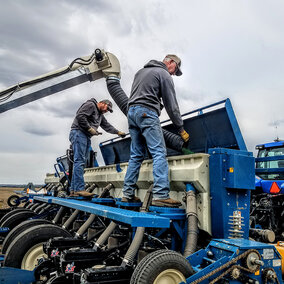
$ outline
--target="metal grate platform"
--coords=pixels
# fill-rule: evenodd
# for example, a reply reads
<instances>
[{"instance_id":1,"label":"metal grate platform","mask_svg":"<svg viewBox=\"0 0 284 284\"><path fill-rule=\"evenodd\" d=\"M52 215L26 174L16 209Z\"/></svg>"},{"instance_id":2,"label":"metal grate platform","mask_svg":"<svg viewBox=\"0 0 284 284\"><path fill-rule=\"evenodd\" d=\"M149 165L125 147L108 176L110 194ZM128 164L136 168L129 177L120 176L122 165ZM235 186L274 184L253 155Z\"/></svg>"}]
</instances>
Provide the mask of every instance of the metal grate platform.
<instances>
[{"instance_id":1,"label":"metal grate platform","mask_svg":"<svg viewBox=\"0 0 284 284\"><path fill-rule=\"evenodd\" d=\"M34 199L35 200L47 203L57 204L63 206L71 208L76 209L110 219L116 221L128 224L134 227L141 227L170 228L170 218L162 217L154 215L141 212L137 212L98 204L96 204L86 201L71 199L67 199L52 197L45 197L35 196Z\"/></svg>"}]
</instances>

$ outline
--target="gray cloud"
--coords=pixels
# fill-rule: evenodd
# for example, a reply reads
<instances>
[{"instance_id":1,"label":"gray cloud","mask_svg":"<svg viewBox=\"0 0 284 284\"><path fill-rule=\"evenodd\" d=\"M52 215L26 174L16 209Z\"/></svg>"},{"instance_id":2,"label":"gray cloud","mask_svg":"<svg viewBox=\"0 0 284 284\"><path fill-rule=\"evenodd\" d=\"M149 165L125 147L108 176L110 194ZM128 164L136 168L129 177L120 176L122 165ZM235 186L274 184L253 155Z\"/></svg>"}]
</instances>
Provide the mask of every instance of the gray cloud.
<instances>
[{"instance_id":1,"label":"gray cloud","mask_svg":"<svg viewBox=\"0 0 284 284\"><path fill-rule=\"evenodd\" d=\"M56 132L54 130L43 128L39 125L35 126L34 124L28 124L23 127L23 131L27 132L28 133L33 135L44 136L51 136L55 134Z\"/></svg>"}]
</instances>

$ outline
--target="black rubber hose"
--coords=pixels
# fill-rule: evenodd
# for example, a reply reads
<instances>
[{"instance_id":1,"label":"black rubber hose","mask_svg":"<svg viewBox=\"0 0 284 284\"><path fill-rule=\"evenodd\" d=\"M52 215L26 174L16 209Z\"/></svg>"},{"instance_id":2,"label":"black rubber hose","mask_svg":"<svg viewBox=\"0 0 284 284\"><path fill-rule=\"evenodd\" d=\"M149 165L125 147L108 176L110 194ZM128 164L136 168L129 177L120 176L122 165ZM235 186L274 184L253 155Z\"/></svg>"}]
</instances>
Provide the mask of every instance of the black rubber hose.
<instances>
[{"instance_id":1,"label":"black rubber hose","mask_svg":"<svg viewBox=\"0 0 284 284\"><path fill-rule=\"evenodd\" d=\"M124 91L121 87L120 83L120 79L116 77L108 77L107 80L107 86L109 93L122 112L127 116L128 106L128 98ZM162 129L165 141L167 147L175 150L181 152L184 144L184 142L180 136L170 132L164 129Z\"/></svg>"},{"instance_id":2,"label":"black rubber hose","mask_svg":"<svg viewBox=\"0 0 284 284\"><path fill-rule=\"evenodd\" d=\"M77 217L80 212L80 210L76 209L72 214L66 221L63 225L62 228L67 230L69 227Z\"/></svg>"},{"instance_id":3,"label":"black rubber hose","mask_svg":"<svg viewBox=\"0 0 284 284\"><path fill-rule=\"evenodd\" d=\"M127 116L128 106L128 98L123 89L121 88L119 79L115 77L108 77L107 80L107 87L110 94L112 98L118 106L123 113Z\"/></svg>"},{"instance_id":4,"label":"black rubber hose","mask_svg":"<svg viewBox=\"0 0 284 284\"><path fill-rule=\"evenodd\" d=\"M53 205L52 204L48 204L48 205L42 208L38 213L39 215L45 212L46 211L48 211Z\"/></svg>"},{"instance_id":5,"label":"black rubber hose","mask_svg":"<svg viewBox=\"0 0 284 284\"><path fill-rule=\"evenodd\" d=\"M187 257L196 251L198 235L198 222L197 211L196 196L193 190L188 192L186 192L186 212L188 224L187 227L187 237L183 256Z\"/></svg>"},{"instance_id":6,"label":"black rubber hose","mask_svg":"<svg viewBox=\"0 0 284 284\"><path fill-rule=\"evenodd\" d=\"M121 266L131 265L133 264L133 260L135 257L144 237L145 227L137 227L137 229L135 235L129 248L122 262Z\"/></svg>"},{"instance_id":7,"label":"black rubber hose","mask_svg":"<svg viewBox=\"0 0 284 284\"><path fill-rule=\"evenodd\" d=\"M106 241L111 234L117 226L117 224L115 222L111 221L111 222L108 226L104 231L100 237L99 237L94 246L93 249L96 250L102 246Z\"/></svg>"},{"instance_id":8,"label":"black rubber hose","mask_svg":"<svg viewBox=\"0 0 284 284\"><path fill-rule=\"evenodd\" d=\"M76 238L80 238L86 231L94 221L96 217L96 215L95 214L91 214L84 224L82 225L76 233L75 236Z\"/></svg>"},{"instance_id":9,"label":"black rubber hose","mask_svg":"<svg viewBox=\"0 0 284 284\"><path fill-rule=\"evenodd\" d=\"M65 210L65 207L61 206L55 217L52 221L53 224L57 224L59 220L63 214Z\"/></svg>"},{"instance_id":10,"label":"black rubber hose","mask_svg":"<svg viewBox=\"0 0 284 284\"><path fill-rule=\"evenodd\" d=\"M143 240L145 229L145 227L137 227L134 238L133 239L129 248L126 253L121 265L124 267L127 265L132 265L135 257ZM146 195L145 195L143 203L141 209L140 207L140 212L148 212L152 201L152 194L153 184L151 184L151 185L147 191Z\"/></svg>"},{"instance_id":11,"label":"black rubber hose","mask_svg":"<svg viewBox=\"0 0 284 284\"><path fill-rule=\"evenodd\" d=\"M90 226L93 222L95 220L96 216L95 214L91 214L87 220L79 229L76 233L75 237L78 238L82 236ZM103 188L102 192L99 197L99 198L103 198L109 191L109 190L113 188L113 186L110 182L105 188ZM94 184L89 188L91 188L90 192L98 186L95 184Z\"/></svg>"},{"instance_id":12,"label":"black rubber hose","mask_svg":"<svg viewBox=\"0 0 284 284\"><path fill-rule=\"evenodd\" d=\"M182 150L184 146L184 142L180 136L168 131L164 129L162 129L165 141L167 147L173 149L177 151L182 152Z\"/></svg>"},{"instance_id":13,"label":"black rubber hose","mask_svg":"<svg viewBox=\"0 0 284 284\"><path fill-rule=\"evenodd\" d=\"M31 207L31 211L32 210L36 213L40 212L43 207L45 207L46 204L44 203L42 204L33 210Z\"/></svg>"},{"instance_id":14,"label":"black rubber hose","mask_svg":"<svg viewBox=\"0 0 284 284\"><path fill-rule=\"evenodd\" d=\"M39 203L34 203L32 207L30 207L30 210L34 211L34 210L40 206L42 205Z\"/></svg>"}]
</instances>

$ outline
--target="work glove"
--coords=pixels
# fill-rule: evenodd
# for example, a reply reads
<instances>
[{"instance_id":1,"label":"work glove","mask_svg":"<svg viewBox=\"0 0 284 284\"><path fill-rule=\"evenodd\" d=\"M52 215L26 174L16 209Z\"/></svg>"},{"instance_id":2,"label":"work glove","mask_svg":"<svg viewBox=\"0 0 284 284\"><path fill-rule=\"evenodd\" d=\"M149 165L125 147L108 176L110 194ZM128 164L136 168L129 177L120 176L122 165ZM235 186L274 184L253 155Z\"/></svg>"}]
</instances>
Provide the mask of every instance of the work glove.
<instances>
[{"instance_id":1,"label":"work glove","mask_svg":"<svg viewBox=\"0 0 284 284\"><path fill-rule=\"evenodd\" d=\"M180 133L180 135L184 142L188 142L189 140L189 134L183 129Z\"/></svg>"},{"instance_id":2,"label":"work glove","mask_svg":"<svg viewBox=\"0 0 284 284\"><path fill-rule=\"evenodd\" d=\"M95 136L99 135L102 135L102 133L97 131L98 130L93 129L95 128L90 127L88 130L88 131L92 136L97 135Z\"/></svg>"},{"instance_id":3,"label":"work glove","mask_svg":"<svg viewBox=\"0 0 284 284\"><path fill-rule=\"evenodd\" d=\"M122 138L125 138L126 136L126 134L124 132L120 131L118 131L117 135Z\"/></svg>"}]
</instances>

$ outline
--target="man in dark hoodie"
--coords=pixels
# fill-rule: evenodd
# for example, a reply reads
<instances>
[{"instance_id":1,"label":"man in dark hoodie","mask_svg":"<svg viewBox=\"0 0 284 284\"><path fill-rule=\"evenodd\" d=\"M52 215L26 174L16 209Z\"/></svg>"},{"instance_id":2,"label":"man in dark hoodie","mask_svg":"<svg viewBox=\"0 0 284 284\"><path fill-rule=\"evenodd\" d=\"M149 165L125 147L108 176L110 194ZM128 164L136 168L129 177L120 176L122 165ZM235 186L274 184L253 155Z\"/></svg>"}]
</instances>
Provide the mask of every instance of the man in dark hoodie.
<instances>
[{"instance_id":1,"label":"man in dark hoodie","mask_svg":"<svg viewBox=\"0 0 284 284\"><path fill-rule=\"evenodd\" d=\"M91 143L91 136L103 134L97 131L99 126L109 133L116 134L121 137L125 137L125 133L120 131L115 128L108 122L104 116L108 111L113 112L112 107L112 103L108 100L103 100L98 102L93 98L81 105L77 112L71 128L69 139L72 145L73 152L74 154L73 171L72 179L70 188L71 190L71 196L91 196L94 194L85 191L84 174L84 167Z\"/></svg>"},{"instance_id":2,"label":"man in dark hoodie","mask_svg":"<svg viewBox=\"0 0 284 284\"><path fill-rule=\"evenodd\" d=\"M140 200L134 193L139 174L140 167L146 152L145 141L150 152L153 158L153 172L154 180L152 205L159 206L178 207L181 203L169 197L168 164L166 158L166 147L159 119L160 114L163 107L161 99L169 116L182 138L185 142L189 140L189 136L183 127L183 123L176 97L174 85L171 75L179 76L183 74L180 69L181 63L180 58L173 54L169 54L164 58L163 62L152 60L136 73L132 87L131 93L128 104L129 109L128 114L129 131L131 136L131 153L127 171L124 182L123 195L122 201L127 202L139 202Z\"/></svg>"}]
</instances>

